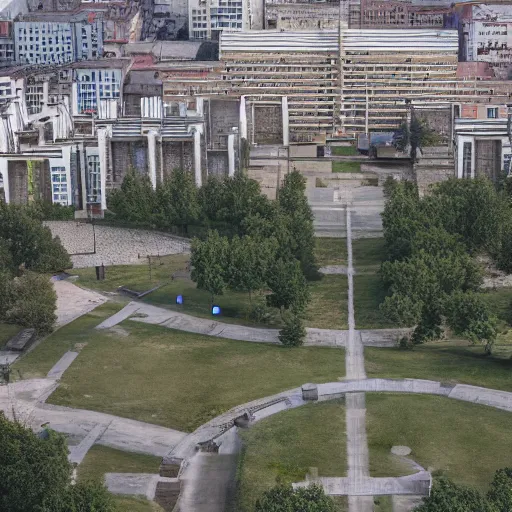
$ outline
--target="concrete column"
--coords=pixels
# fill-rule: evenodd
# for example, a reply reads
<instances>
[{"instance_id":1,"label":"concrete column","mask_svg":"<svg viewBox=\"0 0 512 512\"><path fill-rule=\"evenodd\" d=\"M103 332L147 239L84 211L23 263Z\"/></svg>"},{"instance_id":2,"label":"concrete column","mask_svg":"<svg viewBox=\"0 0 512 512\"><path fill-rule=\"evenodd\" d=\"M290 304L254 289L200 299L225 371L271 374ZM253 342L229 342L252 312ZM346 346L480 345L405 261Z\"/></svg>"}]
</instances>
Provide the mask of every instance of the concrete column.
<instances>
[{"instance_id":1,"label":"concrete column","mask_svg":"<svg viewBox=\"0 0 512 512\"><path fill-rule=\"evenodd\" d=\"M247 125L246 104L246 100L245 96L241 96L240 101L239 115L240 129L240 137L243 138L247 139Z\"/></svg>"},{"instance_id":2,"label":"concrete column","mask_svg":"<svg viewBox=\"0 0 512 512\"><path fill-rule=\"evenodd\" d=\"M83 210L87 210L87 194L86 169L87 161L85 152L85 148L83 144L78 145L79 153L79 166L80 174L76 179L80 179L82 188L82 200Z\"/></svg>"},{"instance_id":3,"label":"concrete column","mask_svg":"<svg viewBox=\"0 0 512 512\"><path fill-rule=\"evenodd\" d=\"M72 194L71 171L71 146L63 146L62 149L63 162L66 170L66 178L68 194L68 205L72 205ZM51 167L50 170L51 173ZM53 199L53 193L52 196Z\"/></svg>"},{"instance_id":4,"label":"concrete column","mask_svg":"<svg viewBox=\"0 0 512 512\"><path fill-rule=\"evenodd\" d=\"M283 146L289 146L289 120L288 105L288 101L285 95L282 99L282 114L283 136Z\"/></svg>"},{"instance_id":5,"label":"concrete column","mask_svg":"<svg viewBox=\"0 0 512 512\"><path fill-rule=\"evenodd\" d=\"M36 124L38 131L38 144L39 146L43 146L47 143L45 143L44 129L44 125L40 123L38 123Z\"/></svg>"},{"instance_id":6,"label":"concrete column","mask_svg":"<svg viewBox=\"0 0 512 512\"><path fill-rule=\"evenodd\" d=\"M49 100L49 83L50 82L47 81L43 82L43 102L45 106L48 104Z\"/></svg>"},{"instance_id":7,"label":"concrete column","mask_svg":"<svg viewBox=\"0 0 512 512\"><path fill-rule=\"evenodd\" d=\"M234 176L235 170L235 147L234 149L235 134L229 134L228 137L228 173L229 177Z\"/></svg>"},{"instance_id":8,"label":"concrete column","mask_svg":"<svg viewBox=\"0 0 512 512\"><path fill-rule=\"evenodd\" d=\"M147 135L148 145L148 154L149 174L152 185L154 190L156 187L157 180L156 157L156 138L157 134L154 130L150 130Z\"/></svg>"},{"instance_id":9,"label":"concrete column","mask_svg":"<svg viewBox=\"0 0 512 512\"><path fill-rule=\"evenodd\" d=\"M201 139L202 127L196 126L193 133L194 135L194 160L195 182L197 187L202 187L201 157Z\"/></svg>"},{"instance_id":10,"label":"concrete column","mask_svg":"<svg viewBox=\"0 0 512 512\"><path fill-rule=\"evenodd\" d=\"M8 162L7 158L0 158L0 174L2 174L5 199L7 205L10 201L9 177L8 168Z\"/></svg>"},{"instance_id":11,"label":"concrete column","mask_svg":"<svg viewBox=\"0 0 512 512\"><path fill-rule=\"evenodd\" d=\"M107 138L108 136L106 128L101 128L97 130L98 138L98 150L100 165L100 177L101 199L101 209L105 211L107 207L106 200L106 176L108 168L107 147Z\"/></svg>"}]
</instances>

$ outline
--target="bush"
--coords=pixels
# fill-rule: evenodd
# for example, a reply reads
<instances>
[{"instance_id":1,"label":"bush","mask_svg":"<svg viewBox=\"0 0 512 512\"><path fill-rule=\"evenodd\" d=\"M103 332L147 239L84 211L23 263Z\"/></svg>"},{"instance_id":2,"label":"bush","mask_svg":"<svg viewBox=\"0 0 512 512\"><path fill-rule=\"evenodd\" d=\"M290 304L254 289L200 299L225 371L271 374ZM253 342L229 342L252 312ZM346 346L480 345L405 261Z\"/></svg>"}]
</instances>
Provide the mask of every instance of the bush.
<instances>
[{"instance_id":1,"label":"bush","mask_svg":"<svg viewBox=\"0 0 512 512\"><path fill-rule=\"evenodd\" d=\"M512 468L505 468L497 471L496 472L490 486L490 489L487 495L488 499L496 506L496 512L508 512L512 511Z\"/></svg>"},{"instance_id":2,"label":"bush","mask_svg":"<svg viewBox=\"0 0 512 512\"><path fill-rule=\"evenodd\" d=\"M5 318L8 323L12 323L26 327L34 328L40 334L47 334L52 331L56 320L55 310L57 297L51 282L46 276L37 274L30 272L26 272L25 274L10 281L10 304L5 314Z\"/></svg>"},{"instance_id":3,"label":"bush","mask_svg":"<svg viewBox=\"0 0 512 512\"><path fill-rule=\"evenodd\" d=\"M277 486L265 492L261 498L256 501L255 512L335 512L335 506L333 501L329 496L325 495L323 488L317 485L310 485L309 487L294 489L290 486Z\"/></svg>"},{"instance_id":4,"label":"bush","mask_svg":"<svg viewBox=\"0 0 512 512\"><path fill-rule=\"evenodd\" d=\"M73 220L75 215L75 206L64 206L60 204L49 201L41 200L36 200L28 205L27 211L30 216L40 221L64 221Z\"/></svg>"},{"instance_id":5,"label":"bush","mask_svg":"<svg viewBox=\"0 0 512 512\"><path fill-rule=\"evenodd\" d=\"M302 346L305 340L306 334L306 330L302 319L296 314L291 313L285 316L285 325L279 332L279 340L284 346L293 347Z\"/></svg>"}]
</instances>

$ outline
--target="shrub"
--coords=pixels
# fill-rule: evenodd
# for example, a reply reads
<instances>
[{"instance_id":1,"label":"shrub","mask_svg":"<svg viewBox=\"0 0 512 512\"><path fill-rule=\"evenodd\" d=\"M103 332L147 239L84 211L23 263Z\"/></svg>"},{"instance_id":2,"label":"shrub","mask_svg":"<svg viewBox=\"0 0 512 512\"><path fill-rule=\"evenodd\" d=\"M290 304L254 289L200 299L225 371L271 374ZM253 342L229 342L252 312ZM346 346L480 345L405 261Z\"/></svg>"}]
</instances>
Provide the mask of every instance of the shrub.
<instances>
[{"instance_id":1,"label":"shrub","mask_svg":"<svg viewBox=\"0 0 512 512\"><path fill-rule=\"evenodd\" d=\"M303 321L297 314L292 313L284 316L285 325L279 332L279 341L285 346L290 347L294 347L303 345L306 336L306 332Z\"/></svg>"}]
</instances>

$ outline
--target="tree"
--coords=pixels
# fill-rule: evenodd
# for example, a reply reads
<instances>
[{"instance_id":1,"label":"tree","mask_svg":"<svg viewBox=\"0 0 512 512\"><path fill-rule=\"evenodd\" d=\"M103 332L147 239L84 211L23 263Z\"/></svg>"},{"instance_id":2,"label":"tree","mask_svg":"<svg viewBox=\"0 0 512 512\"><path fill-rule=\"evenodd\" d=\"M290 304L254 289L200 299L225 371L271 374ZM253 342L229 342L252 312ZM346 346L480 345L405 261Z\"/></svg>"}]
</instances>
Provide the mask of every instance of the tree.
<instances>
[{"instance_id":1,"label":"tree","mask_svg":"<svg viewBox=\"0 0 512 512\"><path fill-rule=\"evenodd\" d=\"M282 316L285 310L293 309L294 313L299 314L304 311L309 301L310 296L307 283L298 261L293 259L286 261L279 259L272 265L267 278L267 283L272 293L267 296L267 302L269 306L279 308Z\"/></svg>"},{"instance_id":2,"label":"tree","mask_svg":"<svg viewBox=\"0 0 512 512\"><path fill-rule=\"evenodd\" d=\"M420 149L426 146L433 146L439 143L440 138L436 132L428 126L427 122L423 119L421 119L413 113L411 119L409 130L409 141L411 152L411 158L414 162L417 157L417 149Z\"/></svg>"},{"instance_id":3,"label":"tree","mask_svg":"<svg viewBox=\"0 0 512 512\"><path fill-rule=\"evenodd\" d=\"M54 289L49 279L45 276L30 272L26 272L20 277L15 278L10 284L10 298L8 308L5 314L5 318L8 323L12 323L27 327L35 328L38 334L46 334L52 331L56 318L55 314L57 297Z\"/></svg>"},{"instance_id":4,"label":"tree","mask_svg":"<svg viewBox=\"0 0 512 512\"><path fill-rule=\"evenodd\" d=\"M508 512L512 511L512 467L497 470L490 485L490 488L487 494L487 498L493 503L496 509L496 512Z\"/></svg>"},{"instance_id":5,"label":"tree","mask_svg":"<svg viewBox=\"0 0 512 512\"><path fill-rule=\"evenodd\" d=\"M278 200L280 212L286 216L284 222L287 226L288 234L291 244L289 247L293 256L300 261L301 267L304 274L308 279L319 279L319 275L314 252L315 246L315 242L313 220L313 215L305 194L306 186L306 180L298 171L294 171L286 175L282 186L279 190Z\"/></svg>"},{"instance_id":6,"label":"tree","mask_svg":"<svg viewBox=\"0 0 512 512\"><path fill-rule=\"evenodd\" d=\"M140 174L131 168L126 174L121 185L120 189L114 190L107 196L107 202L109 210L116 214L116 218L126 222L141 224L151 224L154 218L155 203L156 195L149 176Z\"/></svg>"},{"instance_id":7,"label":"tree","mask_svg":"<svg viewBox=\"0 0 512 512\"><path fill-rule=\"evenodd\" d=\"M0 322L6 322L7 320L6 316L12 302L12 276L10 272L6 269L0 269Z\"/></svg>"},{"instance_id":8,"label":"tree","mask_svg":"<svg viewBox=\"0 0 512 512\"><path fill-rule=\"evenodd\" d=\"M252 303L252 293L257 290L262 289L266 283L266 277L272 262L274 261L277 247L277 242L274 238L260 239L256 239L249 236L240 237L236 236L231 240L229 247L229 253L226 271L226 278L227 284L231 289L248 292L251 305Z\"/></svg>"},{"instance_id":9,"label":"tree","mask_svg":"<svg viewBox=\"0 0 512 512\"><path fill-rule=\"evenodd\" d=\"M197 283L198 288L208 291L211 295L211 301L213 305L214 295L222 295L226 286L226 282L225 277L229 251L229 240L225 237L221 237L217 231L209 231L208 238L204 241L194 238L191 248L191 261L192 271L191 276L193 281Z\"/></svg>"},{"instance_id":10,"label":"tree","mask_svg":"<svg viewBox=\"0 0 512 512\"><path fill-rule=\"evenodd\" d=\"M490 353L490 349L497 336L497 318L491 314L488 306L479 295L469 292L464 293L459 291L450 296L447 306L447 322L455 334L460 335L468 339L474 343L486 343L486 352Z\"/></svg>"},{"instance_id":11,"label":"tree","mask_svg":"<svg viewBox=\"0 0 512 512\"><path fill-rule=\"evenodd\" d=\"M0 239L2 243L3 251L7 250L11 256L9 264L13 272L17 272L20 266L24 266L28 269L41 272L53 272L63 270L72 266L69 256L63 247L58 238L53 238L50 229L43 226L41 222L31 217L27 212L26 208L11 204L7 205L0 202Z\"/></svg>"},{"instance_id":12,"label":"tree","mask_svg":"<svg viewBox=\"0 0 512 512\"><path fill-rule=\"evenodd\" d=\"M303 345L306 336L306 332L303 321L297 313L292 313L284 316L285 325L279 332L278 336L281 343L285 346L290 347L294 347Z\"/></svg>"},{"instance_id":13,"label":"tree","mask_svg":"<svg viewBox=\"0 0 512 512\"><path fill-rule=\"evenodd\" d=\"M188 226L198 220L200 213L197 188L194 181L192 174L181 169L175 169L169 178L166 179L163 184L158 185L156 192L156 202L157 216L161 227L168 228L172 226L178 226L186 236L188 233Z\"/></svg>"},{"instance_id":14,"label":"tree","mask_svg":"<svg viewBox=\"0 0 512 512\"><path fill-rule=\"evenodd\" d=\"M68 461L68 451L64 436L47 429L44 436L39 436L19 423L8 421L0 411L0 494L0 509L4 512L114 512L114 507L106 489L98 484L80 483L73 489L71 485L72 466Z\"/></svg>"},{"instance_id":15,"label":"tree","mask_svg":"<svg viewBox=\"0 0 512 512\"><path fill-rule=\"evenodd\" d=\"M291 485L285 486L277 486L265 492L261 498L256 501L255 512L334 512L335 508L333 500L325 494L323 488L317 485L312 485L303 488L293 489Z\"/></svg>"},{"instance_id":16,"label":"tree","mask_svg":"<svg viewBox=\"0 0 512 512\"><path fill-rule=\"evenodd\" d=\"M490 502L476 490L468 487L456 485L447 478L441 478L434 481L430 496L423 499L423 503L419 506L415 508L415 512L495 512L494 505Z\"/></svg>"}]
</instances>

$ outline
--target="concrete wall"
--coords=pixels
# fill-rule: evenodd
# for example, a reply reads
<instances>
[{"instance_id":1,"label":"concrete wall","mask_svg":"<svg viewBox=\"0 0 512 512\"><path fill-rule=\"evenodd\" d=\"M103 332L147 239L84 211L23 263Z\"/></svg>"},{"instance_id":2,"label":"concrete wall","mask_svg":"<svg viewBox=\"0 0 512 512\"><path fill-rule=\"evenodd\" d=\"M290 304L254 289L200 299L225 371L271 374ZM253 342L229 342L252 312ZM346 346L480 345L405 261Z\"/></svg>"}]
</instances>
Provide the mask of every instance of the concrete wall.
<instances>
[{"instance_id":1,"label":"concrete wall","mask_svg":"<svg viewBox=\"0 0 512 512\"><path fill-rule=\"evenodd\" d=\"M209 102L208 123L208 131L209 147L213 149L227 149L227 136L233 132L233 128L239 128L239 101L219 100L212 100Z\"/></svg>"},{"instance_id":2,"label":"concrete wall","mask_svg":"<svg viewBox=\"0 0 512 512\"><path fill-rule=\"evenodd\" d=\"M228 175L228 151L209 151L207 164L208 168L208 175L215 175L221 177Z\"/></svg>"},{"instance_id":3,"label":"concrete wall","mask_svg":"<svg viewBox=\"0 0 512 512\"><path fill-rule=\"evenodd\" d=\"M332 173L332 164L330 160L325 160L317 159L319 160L299 161L294 161L290 162L290 171L295 169L301 172L311 172L326 173L324 172ZM286 169L286 161L283 165L284 165Z\"/></svg>"},{"instance_id":4,"label":"concrete wall","mask_svg":"<svg viewBox=\"0 0 512 512\"><path fill-rule=\"evenodd\" d=\"M416 178L417 183L420 194L426 193L431 185L440 182L445 181L453 177L454 177L454 169L439 168L425 169L420 169L415 172Z\"/></svg>"},{"instance_id":5,"label":"concrete wall","mask_svg":"<svg viewBox=\"0 0 512 512\"><path fill-rule=\"evenodd\" d=\"M114 187L120 186L127 172L131 169L133 169L142 174L148 173L148 164L147 143L145 140L128 142L120 141L113 141L111 145L112 147L112 183Z\"/></svg>"},{"instance_id":6,"label":"concrete wall","mask_svg":"<svg viewBox=\"0 0 512 512\"><path fill-rule=\"evenodd\" d=\"M194 168L194 151L193 142L170 142L164 140L162 145L163 163L163 170L164 176L168 176L172 173L173 169L180 168L193 172Z\"/></svg>"},{"instance_id":7,"label":"concrete wall","mask_svg":"<svg viewBox=\"0 0 512 512\"><path fill-rule=\"evenodd\" d=\"M8 171L10 203L19 204L26 204L28 201L28 182L27 161L8 161Z\"/></svg>"},{"instance_id":8,"label":"concrete wall","mask_svg":"<svg viewBox=\"0 0 512 512\"><path fill-rule=\"evenodd\" d=\"M290 157L308 157L317 158L317 145L291 145L289 149L289 153Z\"/></svg>"},{"instance_id":9,"label":"concrete wall","mask_svg":"<svg viewBox=\"0 0 512 512\"><path fill-rule=\"evenodd\" d=\"M332 29L337 29L339 24L339 6L330 3L308 4L285 3L281 4L266 4L265 17L266 28L276 28L280 30L309 30Z\"/></svg>"},{"instance_id":10,"label":"concrete wall","mask_svg":"<svg viewBox=\"0 0 512 512\"><path fill-rule=\"evenodd\" d=\"M259 144L282 144L283 140L282 111L281 105L254 105L254 117L253 121L254 143Z\"/></svg>"}]
</instances>

